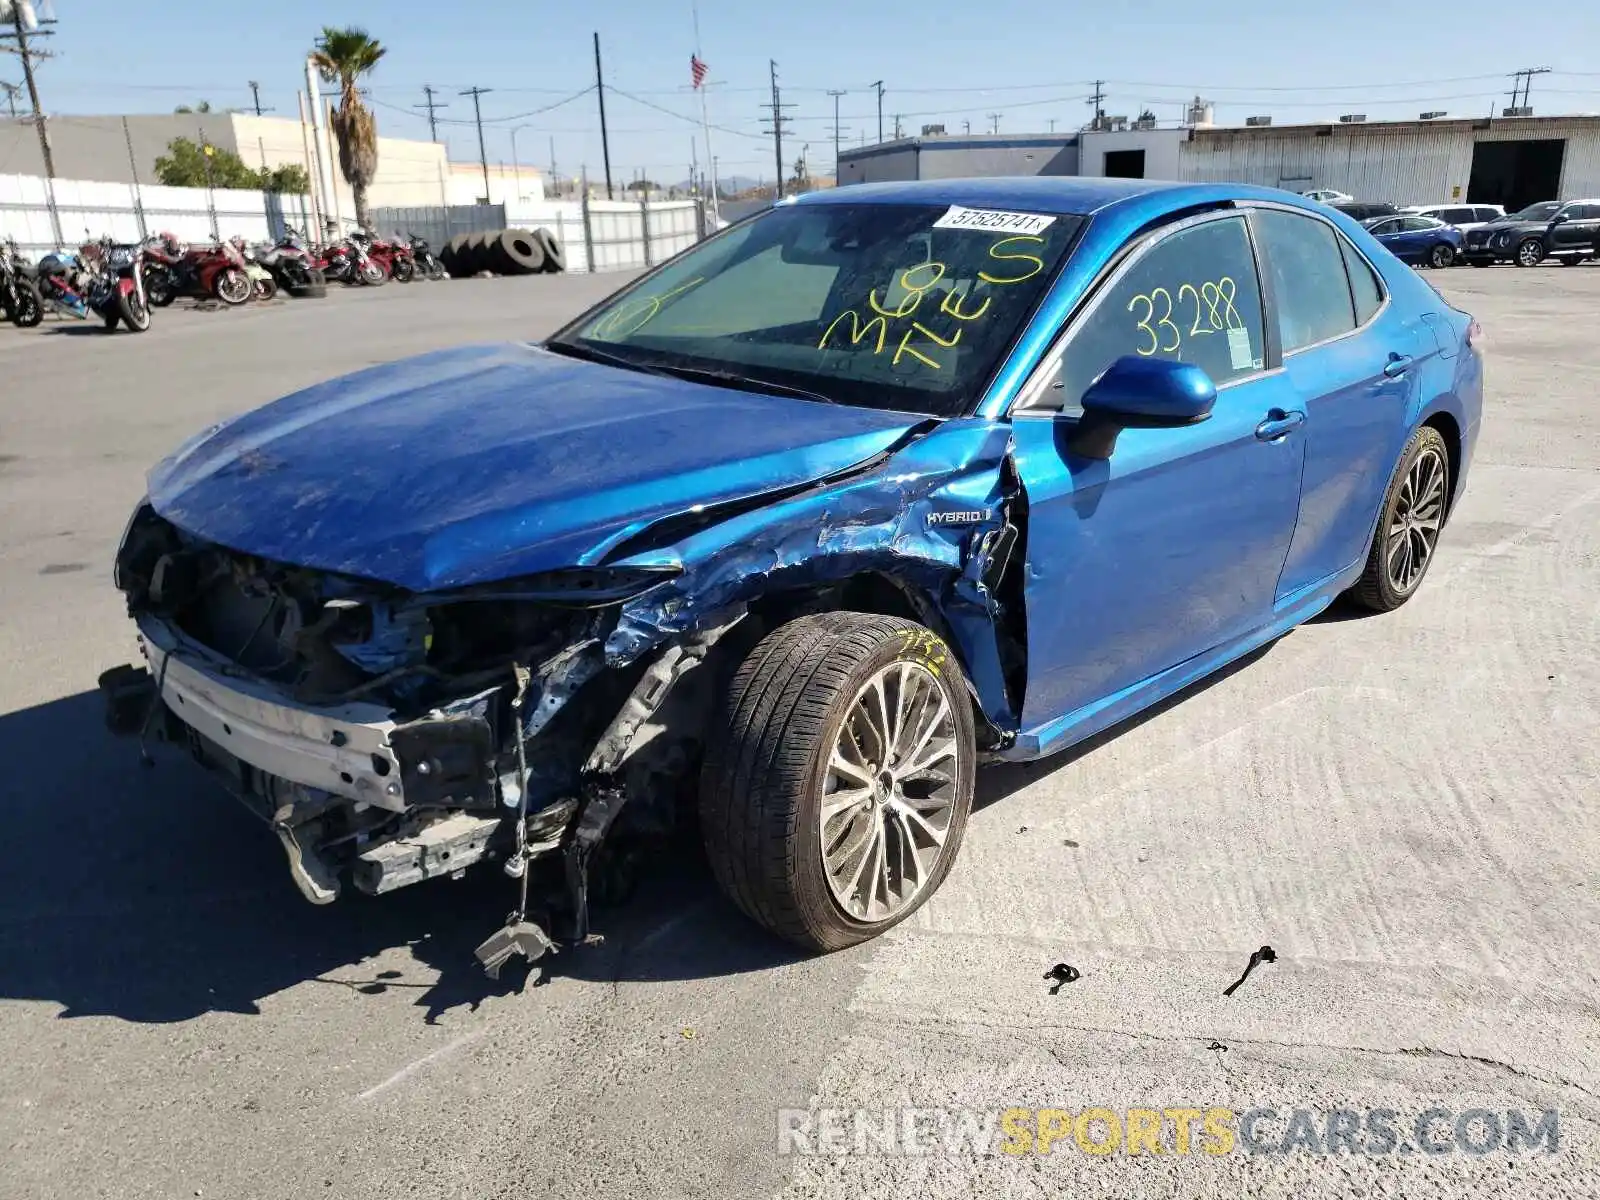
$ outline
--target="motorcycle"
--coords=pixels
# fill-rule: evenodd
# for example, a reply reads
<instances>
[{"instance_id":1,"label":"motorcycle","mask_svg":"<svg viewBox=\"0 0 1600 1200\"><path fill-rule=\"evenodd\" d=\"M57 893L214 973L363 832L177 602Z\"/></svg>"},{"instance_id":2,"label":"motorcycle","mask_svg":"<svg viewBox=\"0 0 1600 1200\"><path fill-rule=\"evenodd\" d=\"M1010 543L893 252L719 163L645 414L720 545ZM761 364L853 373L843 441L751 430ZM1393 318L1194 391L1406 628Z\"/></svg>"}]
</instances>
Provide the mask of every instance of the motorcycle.
<instances>
[{"instance_id":1,"label":"motorcycle","mask_svg":"<svg viewBox=\"0 0 1600 1200\"><path fill-rule=\"evenodd\" d=\"M33 267L19 254L15 240L8 237L0 248L0 313L20 328L30 328L36 326L42 321L44 313L43 303L33 277Z\"/></svg>"},{"instance_id":2,"label":"motorcycle","mask_svg":"<svg viewBox=\"0 0 1600 1200\"><path fill-rule=\"evenodd\" d=\"M244 262L246 274L252 285L251 300L266 302L274 299L278 292L278 286L275 279L269 270L257 260L254 250L246 244L242 236L236 236L229 240Z\"/></svg>"},{"instance_id":3,"label":"motorcycle","mask_svg":"<svg viewBox=\"0 0 1600 1200\"><path fill-rule=\"evenodd\" d=\"M133 333L143 333L151 327L151 307L144 286L143 260L145 249L143 244L118 244L107 239L83 245L77 255L49 255L39 263L38 286L42 301L60 313L83 321L92 313L102 318L106 332L112 332L122 323Z\"/></svg>"},{"instance_id":4,"label":"motorcycle","mask_svg":"<svg viewBox=\"0 0 1600 1200\"><path fill-rule=\"evenodd\" d=\"M417 266L409 243L403 240L397 231L394 241L389 241L373 238L369 246L369 255L398 283L408 283L417 276Z\"/></svg>"},{"instance_id":5,"label":"motorcycle","mask_svg":"<svg viewBox=\"0 0 1600 1200\"><path fill-rule=\"evenodd\" d=\"M368 250L371 240L365 233L356 232L343 239L324 246L313 260L315 265L325 273L327 279L353 286L364 284L368 286L380 286L387 281L388 275L382 266L372 258Z\"/></svg>"},{"instance_id":6,"label":"motorcycle","mask_svg":"<svg viewBox=\"0 0 1600 1200\"><path fill-rule=\"evenodd\" d=\"M252 297L253 286L240 251L230 243L224 242L205 247L184 247L172 234L161 234L147 243L144 285L151 303L157 307L165 307L181 296L202 300L216 299L230 306L242 305Z\"/></svg>"},{"instance_id":7,"label":"motorcycle","mask_svg":"<svg viewBox=\"0 0 1600 1200\"><path fill-rule=\"evenodd\" d=\"M429 280L441 280L448 277L448 271L434 254L427 241L412 232L408 237L408 243L419 277Z\"/></svg>"},{"instance_id":8,"label":"motorcycle","mask_svg":"<svg viewBox=\"0 0 1600 1200\"><path fill-rule=\"evenodd\" d=\"M263 244L256 247L254 253L257 262L271 273L278 287L292 296L300 297L322 295L326 280L321 270L314 266L312 256L305 248L299 232L290 226L276 244Z\"/></svg>"}]
</instances>

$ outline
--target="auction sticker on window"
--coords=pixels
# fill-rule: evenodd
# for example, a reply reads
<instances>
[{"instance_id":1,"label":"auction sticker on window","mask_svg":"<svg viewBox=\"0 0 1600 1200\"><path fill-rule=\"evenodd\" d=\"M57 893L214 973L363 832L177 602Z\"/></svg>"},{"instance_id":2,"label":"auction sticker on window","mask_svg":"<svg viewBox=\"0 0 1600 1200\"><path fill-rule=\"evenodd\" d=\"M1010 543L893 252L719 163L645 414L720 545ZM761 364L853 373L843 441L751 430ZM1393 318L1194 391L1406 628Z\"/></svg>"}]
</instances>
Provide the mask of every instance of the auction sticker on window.
<instances>
[{"instance_id":1,"label":"auction sticker on window","mask_svg":"<svg viewBox=\"0 0 1600 1200\"><path fill-rule=\"evenodd\" d=\"M934 222L932 228L941 229L960 229L1028 235L1038 235L1057 219L1054 215L967 208L953 204L947 212Z\"/></svg>"}]
</instances>

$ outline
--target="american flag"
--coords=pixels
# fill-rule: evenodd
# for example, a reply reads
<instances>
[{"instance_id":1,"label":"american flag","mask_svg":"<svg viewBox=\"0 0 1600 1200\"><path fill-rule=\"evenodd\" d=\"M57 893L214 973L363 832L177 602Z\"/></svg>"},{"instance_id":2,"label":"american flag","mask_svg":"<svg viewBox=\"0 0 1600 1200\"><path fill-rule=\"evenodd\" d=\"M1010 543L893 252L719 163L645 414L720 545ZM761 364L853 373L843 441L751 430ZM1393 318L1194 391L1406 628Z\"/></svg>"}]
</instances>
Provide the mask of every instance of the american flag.
<instances>
[{"instance_id":1,"label":"american flag","mask_svg":"<svg viewBox=\"0 0 1600 1200\"><path fill-rule=\"evenodd\" d=\"M692 88L697 89L703 86L708 70L707 65L695 55L691 55L691 70Z\"/></svg>"}]
</instances>

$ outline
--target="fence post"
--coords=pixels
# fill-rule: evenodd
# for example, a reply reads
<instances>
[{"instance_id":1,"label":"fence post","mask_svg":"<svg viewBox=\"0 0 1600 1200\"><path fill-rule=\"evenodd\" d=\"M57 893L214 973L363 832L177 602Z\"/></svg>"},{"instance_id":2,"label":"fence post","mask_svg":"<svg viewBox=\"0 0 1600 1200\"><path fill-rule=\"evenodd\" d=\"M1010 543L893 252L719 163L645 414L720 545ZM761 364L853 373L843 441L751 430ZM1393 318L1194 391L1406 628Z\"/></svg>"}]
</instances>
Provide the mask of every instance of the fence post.
<instances>
[{"instance_id":1,"label":"fence post","mask_svg":"<svg viewBox=\"0 0 1600 1200\"><path fill-rule=\"evenodd\" d=\"M585 252L586 269L588 273L595 273L597 269L594 254L594 248L589 193L585 176L581 200L581 215L582 229Z\"/></svg>"},{"instance_id":2,"label":"fence post","mask_svg":"<svg viewBox=\"0 0 1600 1200\"><path fill-rule=\"evenodd\" d=\"M640 203L641 225L643 247L644 264L647 269L652 265L650 229L649 228L649 203L647 198L641 198Z\"/></svg>"}]
</instances>

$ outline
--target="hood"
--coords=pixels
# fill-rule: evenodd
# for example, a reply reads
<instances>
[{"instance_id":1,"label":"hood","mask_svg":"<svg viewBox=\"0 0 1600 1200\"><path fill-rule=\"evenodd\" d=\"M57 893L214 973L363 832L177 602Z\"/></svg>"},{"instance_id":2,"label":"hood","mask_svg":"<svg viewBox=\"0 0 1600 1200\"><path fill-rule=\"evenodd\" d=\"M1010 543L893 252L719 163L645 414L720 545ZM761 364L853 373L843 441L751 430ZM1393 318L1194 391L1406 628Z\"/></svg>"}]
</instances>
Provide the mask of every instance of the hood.
<instances>
[{"instance_id":1,"label":"hood","mask_svg":"<svg viewBox=\"0 0 1600 1200\"><path fill-rule=\"evenodd\" d=\"M149 477L149 500L159 514L196 537L266 559L380 580L417 592L455 587L599 561L609 547L660 519L705 505L749 498L842 471L885 450L927 418L914 414L842 406L728 389L574 360L525 344L458 348L378 367L304 390L204 432L156 467Z\"/></svg>"}]
</instances>

